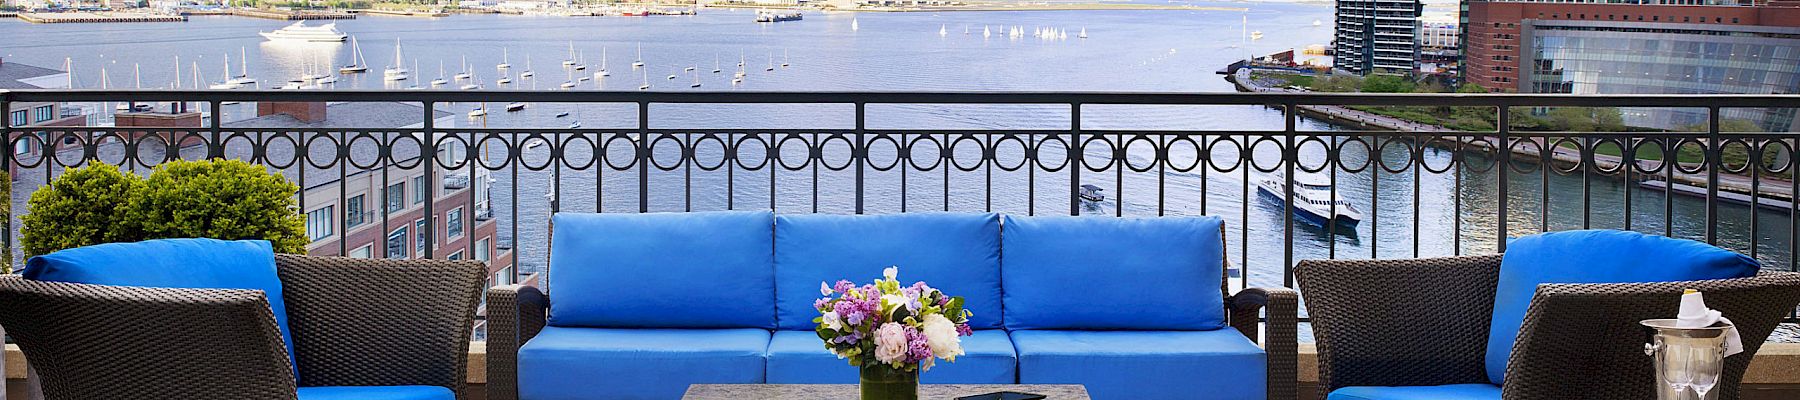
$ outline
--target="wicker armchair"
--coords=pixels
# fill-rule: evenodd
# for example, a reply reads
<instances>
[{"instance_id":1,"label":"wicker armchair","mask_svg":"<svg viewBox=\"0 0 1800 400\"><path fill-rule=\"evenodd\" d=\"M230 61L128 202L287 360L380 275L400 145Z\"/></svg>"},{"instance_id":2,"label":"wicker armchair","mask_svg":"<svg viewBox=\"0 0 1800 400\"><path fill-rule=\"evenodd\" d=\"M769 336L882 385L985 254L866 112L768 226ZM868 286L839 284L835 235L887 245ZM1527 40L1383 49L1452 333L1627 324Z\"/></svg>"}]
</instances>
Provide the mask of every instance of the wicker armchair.
<instances>
[{"instance_id":1,"label":"wicker armchair","mask_svg":"<svg viewBox=\"0 0 1800 400\"><path fill-rule=\"evenodd\" d=\"M147 288L30 281L16 276L0 276L0 320L40 375L45 397L51 400L100 399L296 399L296 386L384 386L423 385L444 386L461 395L466 381L466 353L485 269L477 261L381 260L276 255L277 272L281 280L300 378L296 383L283 342L264 294L255 290Z\"/></svg>"},{"instance_id":2,"label":"wicker armchair","mask_svg":"<svg viewBox=\"0 0 1800 400\"><path fill-rule=\"evenodd\" d=\"M1296 292L1285 288L1249 288L1225 299L1229 324L1251 339L1263 345L1267 359L1267 398L1272 399L1292 399L1296 397L1297 320L1298 300ZM519 398L517 353L521 346L539 333L546 324L549 299L535 287L516 285L491 287L487 294L488 339L487 344L487 400L515 400ZM1259 311L1267 307L1268 318L1266 337L1259 335Z\"/></svg>"},{"instance_id":3,"label":"wicker armchair","mask_svg":"<svg viewBox=\"0 0 1800 400\"><path fill-rule=\"evenodd\" d=\"M1502 256L1496 255L1426 259L1357 261L1302 261L1294 270L1313 322L1318 354L1320 399L1335 389L1352 386L1421 386L1488 382L1484 358ZM1578 398L1583 399L1654 399L1654 368L1642 349L1651 334L1637 323L1642 319L1673 317L1681 291L1691 288L1705 292L1708 306L1723 312L1738 326L1747 352L1728 358L1719 389L1721 399L1736 399L1747 364L1780 320L1800 302L1800 273L1766 272L1750 278L1680 282L1613 284L1539 284L1510 356L1502 391L1504 399Z\"/></svg>"}]
</instances>

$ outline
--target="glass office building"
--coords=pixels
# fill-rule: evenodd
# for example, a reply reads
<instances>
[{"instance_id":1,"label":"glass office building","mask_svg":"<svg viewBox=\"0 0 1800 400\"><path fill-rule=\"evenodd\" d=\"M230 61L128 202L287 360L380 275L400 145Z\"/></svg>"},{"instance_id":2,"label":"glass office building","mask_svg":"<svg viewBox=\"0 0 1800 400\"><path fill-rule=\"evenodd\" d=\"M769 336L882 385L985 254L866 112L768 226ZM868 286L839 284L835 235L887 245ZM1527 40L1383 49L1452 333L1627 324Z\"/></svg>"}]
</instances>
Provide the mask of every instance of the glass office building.
<instances>
[{"instance_id":1,"label":"glass office building","mask_svg":"<svg viewBox=\"0 0 1800 400\"><path fill-rule=\"evenodd\" d=\"M1592 94L1800 94L1800 28L1686 23L1555 20L1526 20L1522 30L1525 47L1521 53L1521 65L1528 74L1520 88L1522 92ZM1626 125L1649 128L1679 129L1707 123L1705 109L1656 109L1621 109ZM1722 119L1740 119L1754 122L1767 131L1795 131L1794 109L1722 109Z\"/></svg>"}]
</instances>

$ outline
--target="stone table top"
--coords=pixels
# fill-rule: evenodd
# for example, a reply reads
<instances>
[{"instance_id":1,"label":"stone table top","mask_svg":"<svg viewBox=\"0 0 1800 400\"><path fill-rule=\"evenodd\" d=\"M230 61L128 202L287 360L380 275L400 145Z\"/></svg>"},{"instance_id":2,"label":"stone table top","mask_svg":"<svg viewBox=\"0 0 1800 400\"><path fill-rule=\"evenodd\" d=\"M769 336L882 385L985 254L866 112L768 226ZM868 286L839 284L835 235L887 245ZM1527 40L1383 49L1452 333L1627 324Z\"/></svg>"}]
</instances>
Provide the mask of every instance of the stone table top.
<instances>
[{"instance_id":1,"label":"stone table top","mask_svg":"<svg viewBox=\"0 0 1800 400\"><path fill-rule=\"evenodd\" d=\"M850 384L696 384L689 387L682 400L857 400L860 395L858 385ZM1091 400L1083 385L947 385L925 384L919 388L920 399L933 400L952 400L959 397L1009 391L1045 395L1047 400Z\"/></svg>"}]
</instances>

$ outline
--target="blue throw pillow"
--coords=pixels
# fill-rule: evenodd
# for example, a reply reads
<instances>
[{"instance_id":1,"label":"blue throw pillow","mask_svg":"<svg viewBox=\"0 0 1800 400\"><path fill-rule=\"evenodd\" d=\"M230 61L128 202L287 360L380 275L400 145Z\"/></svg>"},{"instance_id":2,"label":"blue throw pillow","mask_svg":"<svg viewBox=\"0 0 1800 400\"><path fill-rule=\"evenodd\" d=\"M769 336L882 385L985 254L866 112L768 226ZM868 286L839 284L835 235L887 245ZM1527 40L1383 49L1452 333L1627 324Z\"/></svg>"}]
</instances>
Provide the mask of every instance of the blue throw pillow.
<instances>
[{"instance_id":1,"label":"blue throw pillow","mask_svg":"<svg viewBox=\"0 0 1800 400\"><path fill-rule=\"evenodd\" d=\"M1579 230L1547 233L1519 238L1509 242L1503 258L1497 286L1496 300L1485 357L1488 378L1496 385L1503 382L1506 365L1529 305L1539 283L1623 283L1682 281L1736 278L1754 276L1760 265L1752 258L1704 243L1626 231L1604 230Z\"/></svg>"},{"instance_id":2,"label":"blue throw pillow","mask_svg":"<svg viewBox=\"0 0 1800 400\"><path fill-rule=\"evenodd\" d=\"M1144 218L1091 217L1024 217L1008 215L1002 225L1002 276L1004 323L1008 330L1035 329L1149 330L1210 330L1225 327L1222 289L1224 265L1223 221L1216 217L1166 217Z\"/></svg>"},{"instance_id":3,"label":"blue throw pillow","mask_svg":"<svg viewBox=\"0 0 1800 400\"><path fill-rule=\"evenodd\" d=\"M250 289L264 291L293 366L293 348L282 295L282 284L277 274L271 244L265 240L244 240L232 241L196 238L192 239L161 239L130 243L111 243L67 249L31 258L21 273L28 280L118 286L208 289Z\"/></svg>"},{"instance_id":4,"label":"blue throw pillow","mask_svg":"<svg viewBox=\"0 0 1800 400\"><path fill-rule=\"evenodd\" d=\"M773 258L773 214L768 211L623 214L557 213L553 218L549 268L550 324L554 326L624 328L754 328L771 329L775 327L775 292Z\"/></svg>"},{"instance_id":5,"label":"blue throw pillow","mask_svg":"<svg viewBox=\"0 0 1800 400\"><path fill-rule=\"evenodd\" d=\"M998 214L948 213L911 213L886 215L782 215L777 218L775 230L778 325L782 330L812 330L819 312L813 308L814 300L821 298L819 283L849 280L858 286L882 277L884 267L898 266L901 286L923 281L951 296L963 296L964 308L973 312L969 325L975 329L996 329L1001 325L1000 228Z\"/></svg>"}]
</instances>

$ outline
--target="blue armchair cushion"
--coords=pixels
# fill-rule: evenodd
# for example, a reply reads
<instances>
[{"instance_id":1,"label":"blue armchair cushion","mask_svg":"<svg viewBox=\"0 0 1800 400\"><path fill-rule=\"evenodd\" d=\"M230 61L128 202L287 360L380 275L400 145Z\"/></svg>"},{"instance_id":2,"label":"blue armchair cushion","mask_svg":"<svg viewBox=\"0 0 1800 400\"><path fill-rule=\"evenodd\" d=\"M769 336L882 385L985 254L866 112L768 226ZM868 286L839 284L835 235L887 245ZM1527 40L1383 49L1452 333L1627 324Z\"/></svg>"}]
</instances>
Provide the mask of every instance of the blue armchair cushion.
<instances>
[{"instance_id":1,"label":"blue armchair cushion","mask_svg":"<svg viewBox=\"0 0 1800 400\"><path fill-rule=\"evenodd\" d=\"M1510 242L1503 256L1485 360L1488 377L1493 384L1503 383L1506 364L1529 305L1538 285L1546 283L1618 283L1702 280L1747 277L1757 274L1760 265L1750 257L1699 242L1625 231L1603 230L1580 230L1547 233L1519 238Z\"/></svg>"},{"instance_id":2,"label":"blue armchair cushion","mask_svg":"<svg viewBox=\"0 0 1800 400\"><path fill-rule=\"evenodd\" d=\"M1225 259L1222 220L1216 217L1119 218L1111 217L1024 217L1008 215L1003 223L1002 281L1006 329L1171 330L1209 330L1224 327L1222 283Z\"/></svg>"},{"instance_id":3,"label":"blue armchair cushion","mask_svg":"<svg viewBox=\"0 0 1800 400\"><path fill-rule=\"evenodd\" d=\"M859 380L859 370L828 352L814 331L775 331L769 347L768 354L767 381L773 384L856 384ZM965 353L954 362L938 360L934 367L920 376L921 382L927 384L1011 384L1016 382L1016 353L1006 331L995 330L976 330L972 336L961 338Z\"/></svg>"},{"instance_id":4,"label":"blue armchair cushion","mask_svg":"<svg viewBox=\"0 0 1800 400\"><path fill-rule=\"evenodd\" d=\"M765 211L628 214L557 213L553 218L553 231L549 267L550 325L627 328L774 328L775 298L772 238L772 213Z\"/></svg>"},{"instance_id":5,"label":"blue armchair cushion","mask_svg":"<svg viewBox=\"0 0 1800 400\"><path fill-rule=\"evenodd\" d=\"M30 258L21 274L24 278L33 280L118 286L205 289L250 289L263 291L269 304L292 365L293 343L287 322L281 282L277 274L271 244L265 240L245 240L231 241L201 238L185 239L160 239L129 243L110 243L68 249Z\"/></svg>"},{"instance_id":6,"label":"blue armchair cushion","mask_svg":"<svg viewBox=\"0 0 1800 400\"><path fill-rule=\"evenodd\" d=\"M1236 329L1204 331L1015 331L1011 333L1019 358L1019 381L1023 384L1083 384L1094 399L1192 399L1198 397L1210 399L1266 399L1266 359L1263 351Z\"/></svg>"},{"instance_id":7,"label":"blue armchair cushion","mask_svg":"<svg viewBox=\"0 0 1800 400\"><path fill-rule=\"evenodd\" d=\"M1001 321L1000 225L998 214L919 213L870 216L827 215L823 214L777 216L775 224L775 264L778 328L785 330L806 330L810 334L819 313L812 305L820 297L819 283L849 280L860 285L881 277L883 268L897 265L902 286L922 281L950 295L965 297L965 309L974 312L969 324L976 329L1000 328Z\"/></svg>"},{"instance_id":8,"label":"blue armchair cushion","mask_svg":"<svg viewBox=\"0 0 1800 400\"><path fill-rule=\"evenodd\" d=\"M769 332L761 329L618 329L551 326L545 328L518 351L519 392L521 400L608 399L679 399L690 384L764 383L765 357L770 338Z\"/></svg>"},{"instance_id":9,"label":"blue armchair cushion","mask_svg":"<svg viewBox=\"0 0 1800 400\"><path fill-rule=\"evenodd\" d=\"M1491 384L1454 384L1450 385L1428 386L1378 387L1371 386L1363 387L1344 387L1331 392L1325 400L1500 400L1502 391L1499 386Z\"/></svg>"},{"instance_id":10,"label":"blue armchair cushion","mask_svg":"<svg viewBox=\"0 0 1800 400\"><path fill-rule=\"evenodd\" d=\"M298 400L457 400L454 394L449 388L438 386L333 386L329 387L302 387L297 389Z\"/></svg>"}]
</instances>

